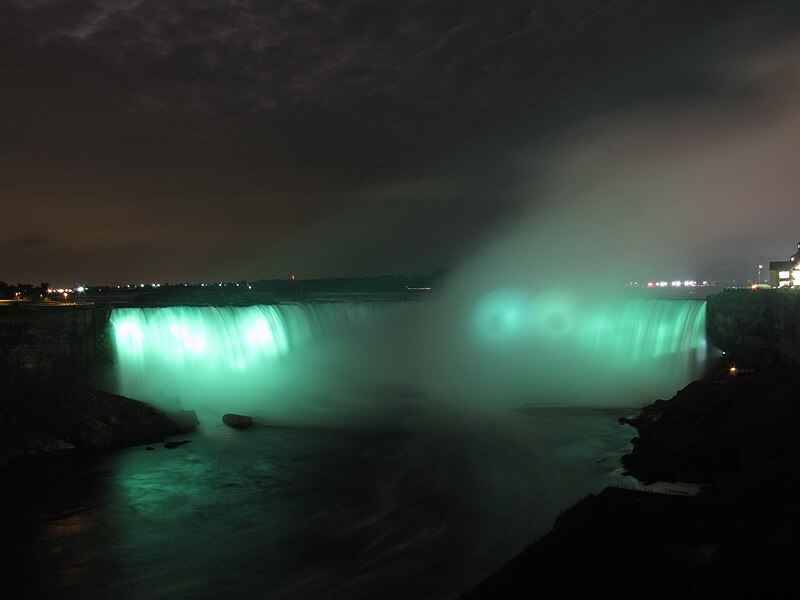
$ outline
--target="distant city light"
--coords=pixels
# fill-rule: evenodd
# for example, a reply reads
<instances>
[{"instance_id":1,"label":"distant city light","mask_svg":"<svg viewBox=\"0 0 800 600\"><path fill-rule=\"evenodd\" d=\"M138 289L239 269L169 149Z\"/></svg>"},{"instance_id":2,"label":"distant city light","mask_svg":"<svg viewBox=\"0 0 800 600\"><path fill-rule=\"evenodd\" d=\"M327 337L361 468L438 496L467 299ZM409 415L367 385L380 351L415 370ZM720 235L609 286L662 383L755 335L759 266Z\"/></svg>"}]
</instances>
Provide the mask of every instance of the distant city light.
<instances>
[{"instance_id":1,"label":"distant city light","mask_svg":"<svg viewBox=\"0 0 800 600\"><path fill-rule=\"evenodd\" d=\"M652 280L647 283L647 288L657 288L670 286L673 287L689 287L706 286L710 284L706 279L699 283L692 279L680 280L676 279L671 281L656 281Z\"/></svg>"}]
</instances>

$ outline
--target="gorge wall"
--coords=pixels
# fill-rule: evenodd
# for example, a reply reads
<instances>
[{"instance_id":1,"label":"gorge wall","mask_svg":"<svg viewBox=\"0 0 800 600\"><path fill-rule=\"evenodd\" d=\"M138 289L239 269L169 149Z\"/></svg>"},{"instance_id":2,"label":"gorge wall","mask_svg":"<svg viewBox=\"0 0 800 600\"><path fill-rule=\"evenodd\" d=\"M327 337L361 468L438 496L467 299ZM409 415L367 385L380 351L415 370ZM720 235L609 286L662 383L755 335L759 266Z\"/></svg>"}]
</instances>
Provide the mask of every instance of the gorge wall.
<instances>
[{"instance_id":1,"label":"gorge wall","mask_svg":"<svg viewBox=\"0 0 800 600\"><path fill-rule=\"evenodd\" d=\"M800 294L790 290L761 290L737 289L724 292L707 298L707 331L709 342L727 353L733 361L762 368L794 368L800 365Z\"/></svg>"},{"instance_id":2,"label":"gorge wall","mask_svg":"<svg viewBox=\"0 0 800 600\"><path fill-rule=\"evenodd\" d=\"M0 375L7 384L12 384L57 379L88 379L96 376L112 362L109 326L110 309L88 305L51 305L20 303L0 307Z\"/></svg>"}]
</instances>

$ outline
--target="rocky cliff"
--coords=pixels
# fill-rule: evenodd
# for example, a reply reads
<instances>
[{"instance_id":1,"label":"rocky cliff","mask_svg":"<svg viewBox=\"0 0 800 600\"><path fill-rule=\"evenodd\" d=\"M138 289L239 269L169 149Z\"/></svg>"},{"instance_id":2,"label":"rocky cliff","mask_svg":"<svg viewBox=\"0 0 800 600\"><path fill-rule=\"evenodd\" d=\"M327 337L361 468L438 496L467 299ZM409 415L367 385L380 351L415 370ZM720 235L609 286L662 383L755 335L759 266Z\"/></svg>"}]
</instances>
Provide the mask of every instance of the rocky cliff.
<instances>
[{"instance_id":1,"label":"rocky cliff","mask_svg":"<svg viewBox=\"0 0 800 600\"><path fill-rule=\"evenodd\" d=\"M777 367L795 368L800 366L800 294L792 290L730 290L707 298L707 329L709 342L726 352L735 362L751 364L762 369Z\"/></svg>"},{"instance_id":2,"label":"rocky cliff","mask_svg":"<svg viewBox=\"0 0 800 600\"><path fill-rule=\"evenodd\" d=\"M7 384L16 384L33 381L73 379L90 379L98 375L112 360L108 328L110 309L86 305L31 304L22 302L0 307L0 375Z\"/></svg>"},{"instance_id":3,"label":"rocky cliff","mask_svg":"<svg viewBox=\"0 0 800 600\"><path fill-rule=\"evenodd\" d=\"M95 389L113 363L109 327L110 308L82 305L37 304L20 302L0 307L0 453L0 469L32 457L57 455L85 450L93 450L156 442L169 436L194 430L198 419L192 410L164 413L140 401Z\"/></svg>"}]
</instances>

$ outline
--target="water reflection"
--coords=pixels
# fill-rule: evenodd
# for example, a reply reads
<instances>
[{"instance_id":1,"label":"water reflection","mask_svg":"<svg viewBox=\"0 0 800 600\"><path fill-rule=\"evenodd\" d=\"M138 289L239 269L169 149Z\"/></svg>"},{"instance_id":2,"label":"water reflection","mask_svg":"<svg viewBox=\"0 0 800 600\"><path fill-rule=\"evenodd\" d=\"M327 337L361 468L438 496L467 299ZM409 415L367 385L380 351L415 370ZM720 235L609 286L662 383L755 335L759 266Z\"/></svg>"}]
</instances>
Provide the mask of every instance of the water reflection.
<instances>
[{"instance_id":1,"label":"water reflection","mask_svg":"<svg viewBox=\"0 0 800 600\"><path fill-rule=\"evenodd\" d=\"M62 463L57 471L17 473L29 491L7 500L6 516L16 523L13 530L19 576L7 584L18 598L208 598L225 596L286 598L307 597L449 597L484 577L550 526L555 515L582 495L621 480L613 472L629 434L615 424L618 411L530 407L494 421L453 422L431 414L414 429L373 431L322 429L263 428L242 432L210 425L189 444L173 450L133 448L105 456Z\"/></svg>"}]
</instances>

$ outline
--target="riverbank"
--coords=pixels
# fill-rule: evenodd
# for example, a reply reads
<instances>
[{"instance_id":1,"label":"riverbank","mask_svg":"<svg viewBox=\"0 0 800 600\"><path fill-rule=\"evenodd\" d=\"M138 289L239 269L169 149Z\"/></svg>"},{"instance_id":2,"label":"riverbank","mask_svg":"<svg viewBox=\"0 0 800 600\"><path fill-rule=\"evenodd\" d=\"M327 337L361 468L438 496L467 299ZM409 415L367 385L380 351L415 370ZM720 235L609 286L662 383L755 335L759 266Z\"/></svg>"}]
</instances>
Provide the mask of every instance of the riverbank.
<instances>
[{"instance_id":1,"label":"riverbank","mask_svg":"<svg viewBox=\"0 0 800 600\"><path fill-rule=\"evenodd\" d=\"M104 449L160 442L166 437L192 431L198 423L195 411L179 411L164 413L143 402L75 383L66 385L40 383L14 387L0 391L0 469L31 459Z\"/></svg>"},{"instance_id":2,"label":"riverbank","mask_svg":"<svg viewBox=\"0 0 800 600\"><path fill-rule=\"evenodd\" d=\"M628 422L637 429L633 451L622 459L626 472L643 482L678 481L702 485L696 496L670 495L608 487L597 495L589 495L557 518L554 528L462 598L579 598L584 597L645 598L728 598L789 597L800 591L800 582L793 573L800 546L800 407L790 373L783 369L736 376L721 371L688 385L669 401L658 400Z\"/></svg>"}]
</instances>

